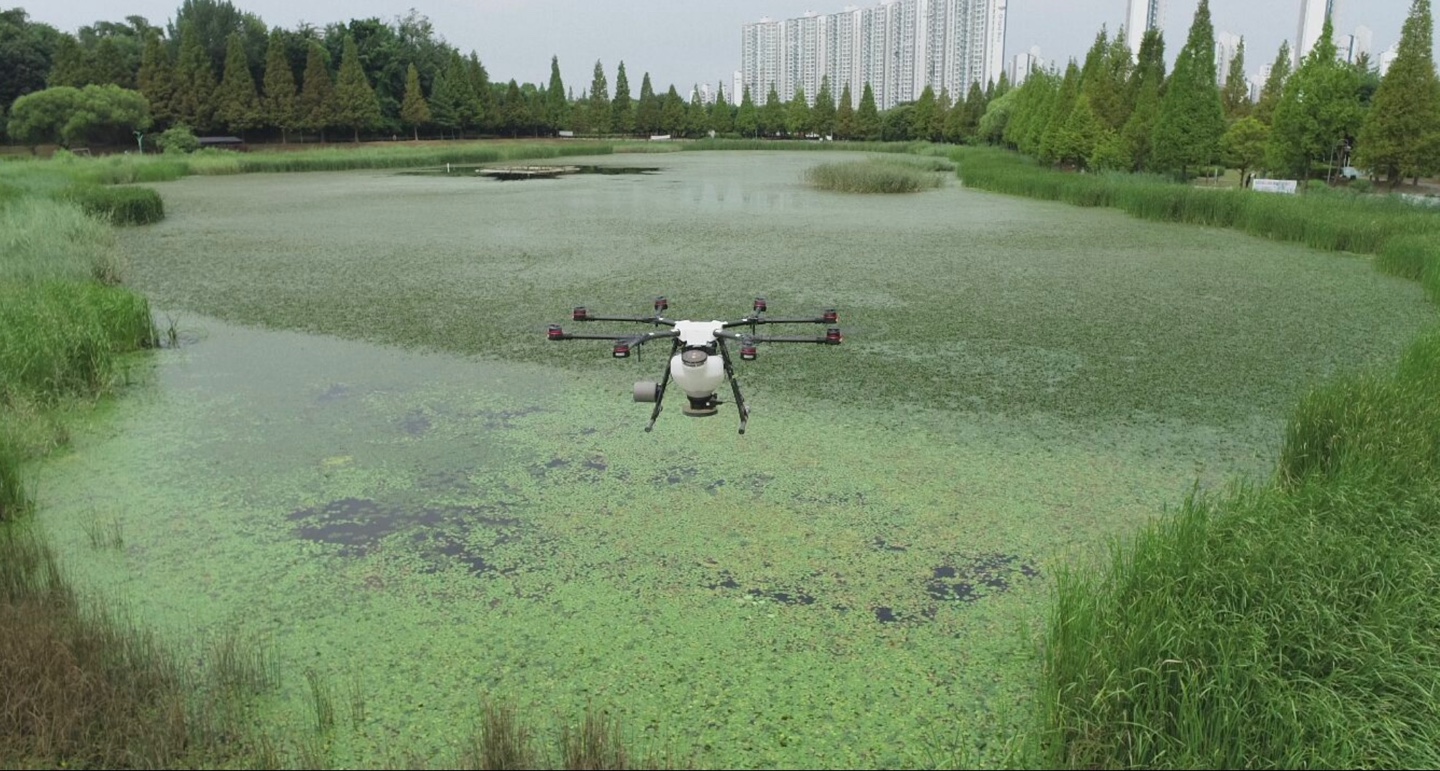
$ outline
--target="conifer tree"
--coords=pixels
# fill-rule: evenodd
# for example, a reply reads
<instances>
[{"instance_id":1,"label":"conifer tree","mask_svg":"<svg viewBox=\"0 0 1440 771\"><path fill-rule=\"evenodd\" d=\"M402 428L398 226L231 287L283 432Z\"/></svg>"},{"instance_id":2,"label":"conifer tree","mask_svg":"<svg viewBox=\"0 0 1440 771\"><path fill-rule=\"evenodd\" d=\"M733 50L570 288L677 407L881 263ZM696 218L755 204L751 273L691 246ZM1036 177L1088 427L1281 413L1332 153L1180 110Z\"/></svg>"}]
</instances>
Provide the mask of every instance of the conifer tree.
<instances>
[{"instance_id":1,"label":"conifer tree","mask_svg":"<svg viewBox=\"0 0 1440 771\"><path fill-rule=\"evenodd\" d=\"M607 80L601 62L597 59L594 68L589 96L592 130L599 134L609 134L612 127L612 111Z\"/></svg>"},{"instance_id":2,"label":"conifer tree","mask_svg":"<svg viewBox=\"0 0 1440 771\"><path fill-rule=\"evenodd\" d=\"M212 126L214 111L213 100L216 83L209 56L192 21L186 21L181 28L180 52L175 71L174 90L170 111L175 121L186 124L196 131L208 130Z\"/></svg>"},{"instance_id":3,"label":"conifer tree","mask_svg":"<svg viewBox=\"0 0 1440 771\"><path fill-rule=\"evenodd\" d=\"M407 68L406 84L400 112L400 116L403 123L412 127L412 136L418 142L418 127L429 124L431 120L431 113L420 83L418 68L412 63Z\"/></svg>"},{"instance_id":4,"label":"conifer tree","mask_svg":"<svg viewBox=\"0 0 1440 771\"><path fill-rule=\"evenodd\" d=\"M758 137L760 132L759 115L747 84L742 91L742 99L736 114L735 125L737 132L744 136Z\"/></svg>"},{"instance_id":5,"label":"conifer tree","mask_svg":"<svg viewBox=\"0 0 1440 771\"><path fill-rule=\"evenodd\" d=\"M617 133L624 135L634 134L635 122L634 109L624 63L622 60L618 66L614 92L611 107L611 121L612 129Z\"/></svg>"},{"instance_id":6,"label":"conifer tree","mask_svg":"<svg viewBox=\"0 0 1440 771\"><path fill-rule=\"evenodd\" d=\"M704 136L712 129L709 119L709 115L703 103L698 84L693 84L691 94L691 99L686 109L686 133L690 136Z\"/></svg>"},{"instance_id":7,"label":"conifer tree","mask_svg":"<svg viewBox=\"0 0 1440 771\"><path fill-rule=\"evenodd\" d=\"M52 88L65 86L79 88L91 83L89 60L87 53L75 37L63 33L58 36L55 42L51 68L46 80L47 87Z\"/></svg>"},{"instance_id":8,"label":"conifer tree","mask_svg":"<svg viewBox=\"0 0 1440 771\"><path fill-rule=\"evenodd\" d=\"M985 94L977 80L972 82L963 103L957 105L953 112L957 119L951 122L953 127L947 130L947 140L958 143L968 142L972 141L978 129L980 120L984 113L986 108Z\"/></svg>"},{"instance_id":9,"label":"conifer tree","mask_svg":"<svg viewBox=\"0 0 1440 771\"><path fill-rule=\"evenodd\" d=\"M147 36L142 53L140 66L137 76L137 87L150 104L152 119L157 126L165 126L171 119L170 105L173 99L174 83L174 75L168 48L158 33L153 33Z\"/></svg>"},{"instance_id":10,"label":"conifer tree","mask_svg":"<svg viewBox=\"0 0 1440 771\"><path fill-rule=\"evenodd\" d=\"M1217 84L1214 37L1209 8L1209 0L1201 0L1195 14L1186 43L1177 58L1174 72L1163 93L1153 135L1153 161L1159 170L1178 172L1183 179L1195 168L1215 161L1219 151L1219 141L1225 130L1224 116Z\"/></svg>"},{"instance_id":11,"label":"conifer tree","mask_svg":"<svg viewBox=\"0 0 1440 771\"><path fill-rule=\"evenodd\" d=\"M640 133L648 136L660 133L661 117L661 101L654 91L649 74L647 71L643 76L641 90L636 110L636 128Z\"/></svg>"},{"instance_id":12,"label":"conifer tree","mask_svg":"<svg viewBox=\"0 0 1440 771\"><path fill-rule=\"evenodd\" d=\"M512 137L518 136L519 131L525 128L532 120L527 102L516 80L511 78L506 87L504 102L501 108L501 122L502 130L508 131Z\"/></svg>"},{"instance_id":13,"label":"conifer tree","mask_svg":"<svg viewBox=\"0 0 1440 771\"><path fill-rule=\"evenodd\" d=\"M282 142L288 143L288 130L300 126L295 79L286 51L284 32L277 26L270 32L266 53L266 65L263 78L264 94L261 102L264 124L279 128L282 133Z\"/></svg>"},{"instance_id":14,"label":"conifer tree","mask_svg":"<svg viewBox=\"0 0 1440 771\"><path fill-rule=\"evenodd\" d=\"M661 122L662 132L675 136L681 136L687 131L688 125L686 104L672 84L663 98L661 109Z\"/></svg>"},{"instance_id":15,"label":"conifer tree","mask_svg":"<svg viewBox=\"0 0 1440 771\"><path fill-rule=\"evenodd\" d=\"M775 85L772 81L765 102L760 112L760 123L762 132L769 135L779 134L786 130L786 109L778 94Z\"/></svg>"},{"instance_id":16,"label":"conifer tree","mask_svg":"<svg viewBox=\"0 0 1440 771\"><path fill-rule=\"evenodd\" d=\"M1038 135L1036 159L1044 163L1054 164L1061 160L1060 155L1061 134L1080 95L1081 70L1072 58L1068 64L1054 99L1050 104L1044 124L1043 132Z\"/></svg>"},{"instance_id":17,"label":"conifer tree","mask_svg":"<svg viewBox=\"0 0 1440 771\"><path fill-rule=\"evenodd\" d=\"M803 137L810 125L810 108L803 87L798 86L791 100L786 106L784 125L786 133L792 137L799 136Z\"/></svg>"},{"instance_id":18,"label":"conifer tree","mask_svg":"<svg viewBox=\"0 0 1440 771\"><path fill-rule=\"evenodd\" d=\"M120 46L117 42L115 36L108 35L101 38L95 46L90 59L89 83L100 85L114 85L127 89L133 89L135 74L131 69Z\"/></svg>"},{"instance_id":19,"label":"conifer tree","mask_svg":"<svg viewBox=\"0 0 1440 771\"><path fill-rule=\"evenodd\" d=\"M830 137L834 135L837 116L837 111L828 76L823 76L816 97L815 104L811 112L811 130L823 137Z\"/></svg>"},{"instance_id":20,"label":"conifer tree","mask_svg":"<svg viewBox=\"0 0 1440 771\"><path fill-rule=\"evenodd\" d=\"M927 84L916 101L910 116L909 135L916 140L927 141L934 141L930 133L935 120L937 110L936 97L932 86Z\"/></svg>"},{"instance_id":21,"label":"conifer tree","mask_svg":"<svg viewBox=\"0 0 1440 771\"><path fill-rule=\"evenodd\" d=\"M727 135L735 132L735 120L734 109L726 98L723 85L717 85L717 96L710 108L710 124L718 135Z\"/></svg>"},{"instance_id":22,"label":"conifer tree","mask_svg":"<svg viewBox=\"0 0 1440 771\"><path fill-rule=\"evenodd\" d=\"M1154 127L1159 115L1161 90L1163 86L1165 67L1163 37L1159 31L1152 29L1144 34L1134 69L1127 88L1130 97L1131 107L1125 123L1119 132L1120 143L1133 171L1144 171L1151 169L1151 152Z\"/></svg>"},{"instance_id":23,"label":"conifer tree","mask_svg":"<svg viewBox=\"0 0 1440 771\"><path fill-rule=\"evenodd\" d=\"M1133 104L1129 99L1129 84L1136 66L1136 62L1127 43L1123 26L1112 40L1104 58L1103 81L1089 90L1092 106L1100 119L1116 137L1128 119Z\"/></svg>"},{"instance_id":24,"label":"conifer tree","mask_svg":"<svg viewBox=\"0 0 1440 771\"><path fill-rule=\"evenodd\" d=\"M882 125L872 87L867 81L863 88L860 104L856 111L855 124L856 135L861 139L867 141L876 141L881 137Z\"/></svg>"},{"instance_id":25,"label":"conifer tree","mask_svg":"<svg viewBox=\"0 0 1440 771\"><path fill-rule=\"evenodd\" d=\"M1232 123L1250 114L1252 106L1249 96L1249 85L1245 73L1245 47L1243 38L1241 38L1234 57L1230 61L1222 94L1222 103L1226 120Z\"/></svg>"},{"instance_id":26,"label":"conifer tree","mask_svg":"<svg viewBox=\"0 0 1440 771\"><path fill-rule=\"evenodd\" d=\"M231 34L227 43L227 50L223 77L214 97L216 120L230 130L242 135L245 130L261 125L260 105L248 64L242 40L238 34Z\"/></svg>"},{"instance_id":27,"label":"conifer tree","mask_svg":"<svg viewBox=\"0 0 1440 771\"><path fill-rule=\"evenodd\" d=\"M1310 176L1311 167L1316 164L1331 164L1345 141L1359 130L1364 114L1359 101L1360 77L1353 67L1337 59L1331 22L1327 16L1319 40L1305 58L1300 67L1288 80L1275 110L1267 150L1267 165L1302 180Z\"/></svg>"},{"instance_id":28,"label":"conifer tree","mask_svg":"<svg viewBox=\"0 0 1440 771\"><path fill-rule=\"evenodd\" d=\"M468 109L467 113L470 124L482 132L492 125L492 113L495 109L494 89L488 77L488 72L480 61L476 52L473 49L465 63L465 74L469 89L467 101Z\"/></svg>"},{"instance_id":29,"label":"conifer tree","mask_svg":"<svg viewBox=\"0 0 1440 771\"><path fill-rule=\"evenodd\" d=\"M454 130L458 138L466 127L475 124L478 113L478 99L471 85L470 76L465 61L457 51L451 51L445 69L435 77L429 102L434 123L442 128ZM504 115L496 115L495 128L502 131L506 130ZM495 112L504 114L504 105L497 105Z\"/></svg>"},{"instance_id":30,"label":"conifer tree","mask_svg":"<svg viewBox=\"0 0 1440 771\"><path fill-rule=\"evenodd\" d=\"M308 46L306 67L300 94L297 100L297 107L299 114L299 126L319 133L320 141L324 142L324 132L327 127L335 124L333 101L333 86L324 51L319 42L311 39Z\"/></svg>"},{"instance_id":31,"label":"conifer tree","mask_svg":"<svg viewBox=\"0 0 1440 771\"><path fill-rule=\"evenodd\" d=\"M1291 55L1288 41L1283 41L1272 65L1252 114L1255 118L1268 125L1273 123L1274 112L1283 93L1285 85L1291 73Z\"/></svg>"},{"instance_id":32,"label":"conifer tree","mask_svg":"<svg viewBox=\"0 0 1440 771\"><path fill-rule=\"evenodd\" d=\"M549 125L555 130L569 129L569 107L558 62L558 56L552 56L551 71L546 94L546 119Z\"/></svg>"},{"instance_id":33,"label":"conifer tree","mask_svg":"<svg viewBox=\"0 0 1440 771\"><path fill-rule=\"evenodd\" d=\"M1374 95L1371 108L1358 136L1354 163L1385 178L1392 190L1406 176L1415 176L1440 168L1440 159L1433 156L1440 147L1440 86L1432 52L1433 23L1429 0L1414 0L1402 32L1397 54Z\"/></svg>"},{"instance_id":34,"label":"conifer tree","mask_svg":"<svg viewBox=\"0 0 1440 771\"><path fill-rule=\"evenodd\" d=\"M346 34L343 44L342 60L335 84L334 95L336 121L340 125L352 128L354 142L359 142L359 131L372 129L379 125L382 119L380 103L374 90L365 75L354 37Z\"/></svg>"},{"instance_id":35,"label":"conifer tree","mask_svg":"<svg viewBox=\"0 0 1440 771\"><path fill-rule=\"evenodd\" d=\"M836 112L835 127L835 135L837 139L849 140L856 136L856 115L853 103L853 96L849 82L844 85Z\"/></svg>"}]
</instances>

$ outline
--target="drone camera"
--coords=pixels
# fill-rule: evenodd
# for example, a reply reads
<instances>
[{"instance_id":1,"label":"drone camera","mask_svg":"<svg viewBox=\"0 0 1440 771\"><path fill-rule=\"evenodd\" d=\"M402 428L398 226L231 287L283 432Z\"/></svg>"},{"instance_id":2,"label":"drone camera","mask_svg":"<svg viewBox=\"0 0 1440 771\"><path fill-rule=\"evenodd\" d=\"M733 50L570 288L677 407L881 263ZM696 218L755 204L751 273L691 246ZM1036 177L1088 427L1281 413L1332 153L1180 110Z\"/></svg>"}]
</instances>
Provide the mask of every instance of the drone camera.
<instances>
[{"instance_id":1,"label":"drone camera","mask_svg":"<svg viewBox=\"0 0 1440 771\"><path fill-rule=\"evenodd\" d=\"M573 320L578 321L584 321L588 319L588 312L586 308L582 306L576 306L573 311Z\"/></svg>"},{"instance_id":2,"label":"drone camera","mask_svg":"<svg viewBox=\"0 0 1440 771\"><path fill-rule=\"evenodd\" d=\"M547 340L561 340L565 339L565 335L561 326L557 325L549 325L547 333Z\"/></svg>"},{"instance_id":3,"label":"drone camera","mask_svg":"<svg viewBox=\"0 0 1440 771\"><path fill-rule=\"evenodd\" d=\"M835 327L831 327L826 329L825 342L829 344L839 345L844 341L839 328Z\"/></svg>"},{"instance_id":4,"label":"drone camera","mask_svg":"<svg viewBox=\"0 0 1440 771\"><path fill-rule=\"evenodd\" d=\"M663 297L657 297L654 301L654 308L657 313L668 309L669 306L667 298Z\"/></svg>"},{"instance_id":5,"label":"drone camera","mask_svg":"<svg viewBox=\"0 0 1440 771\"><path fill-rule=\"evenodd\" d=\"M757 297L754 301L753 310L758 313L764 313L767 309L767 304L765 298L761 297Z\"/></svg>"},{"instance_id":6,"label":"drone camera","mask_svg":"<svg viewBox=\"0 0 1440 771\"><path fill-rule=\"evenodd\" d=\"M752 361L756 359L758 354L756 345L752 342L742 342L740 350L741 359L745 361Z\"/></svg>"},{"instance_id":7,"label":"drone camera","mask_svg":"<svg viewBox=\"0 0 1440 771\"><path fill-rule=\"evenodd\" d=\"M615 345L613 349L613 358L628 358L631 352L629 344L622 342Z\"/></svg>"},{"instance_id":8,"label":"drone camera","mask_svg":"<svg viewBox=\"0 0 1440 771\"><path fill-rule=\"evenodd\" d=\"M822 317L822 321L825 323L838 323L838 313L836 309L831 308L824 311Z\"/></svg>"}]
</instances>

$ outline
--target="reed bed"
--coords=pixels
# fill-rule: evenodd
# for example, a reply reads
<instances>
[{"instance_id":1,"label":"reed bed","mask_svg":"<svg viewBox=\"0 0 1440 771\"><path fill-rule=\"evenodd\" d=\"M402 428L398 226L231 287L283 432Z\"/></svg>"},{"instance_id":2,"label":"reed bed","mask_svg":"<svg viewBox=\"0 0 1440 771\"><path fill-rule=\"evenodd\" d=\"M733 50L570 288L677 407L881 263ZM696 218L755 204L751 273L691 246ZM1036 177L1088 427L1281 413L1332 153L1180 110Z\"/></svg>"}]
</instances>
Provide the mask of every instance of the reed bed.
<instances>
[{"instance_id":1,"label":"reed bed","mask_svg":"<svg viewBox=\"0 0 1440 771\"><path fill-rule=\"evenodd\" d=\"M808 169L805 175L807 182L818 189L850 193L911 193L939 187L944 179L938 172L946 170L933 162L928 165L905 160L886 158L871 158L865 160L824 164Z\"/></svg>"},{"instance_id":2,"label":"reed bed","mask_svg":"<svg viewBox=\"0 0 1440 771\"><path fill-rule=\"evenodd\" d=\"M164 216L163 202L158 192L150 188L127 186L103 186L92 184L83 184L70 188L63 197L77 204L87 213L97 218L115 225L143 225L160 221Z\"/></svg>"},{"instance_id":3,"label":"reed bed","mask_svg":"<svg viewBox=\"0 0 1440 771\"><path fill-rule=\"evenodd\" d=\"M1430 767L1440 764L1440 658L1440 597L1436 584L1440 544L1440 331L1418 338L1393 370L1338 379L1313 388L1292 411L1273 481L1236 486L1220 496L1193 495L1175 512L1113 547L1107 565L1061 574L1046 637L1040 706L1027 764L1079 767ZM1424 283L1432 299L1440 299L1440 217L1397 200L1321 190L1294 197L1195 188L1138 176L1063 174L996 152L966 150L955 154L967 186L1091 206L1115 206L1142 218L1226 227L1322 249L1377 255L1376 269Z\"/></svg>"}]
</instances>

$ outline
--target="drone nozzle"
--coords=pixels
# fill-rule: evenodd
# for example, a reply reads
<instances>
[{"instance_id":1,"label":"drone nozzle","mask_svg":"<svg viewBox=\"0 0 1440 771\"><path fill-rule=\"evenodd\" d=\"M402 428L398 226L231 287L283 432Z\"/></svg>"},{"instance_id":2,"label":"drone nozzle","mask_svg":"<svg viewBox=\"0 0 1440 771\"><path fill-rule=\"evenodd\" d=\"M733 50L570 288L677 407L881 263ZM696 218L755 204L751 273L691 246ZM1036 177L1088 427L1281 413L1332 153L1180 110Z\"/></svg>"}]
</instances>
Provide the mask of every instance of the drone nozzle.
<instances>
[{"instance_id":1,"label":"drone nozzle","mask_svg":"<svg viewBox=\"0 0 1440 771\"><path fill-rule=\"evenodd\" d=\"M576 306L573 311L573 320L578 321L583 321L588 319L588 312L586 308L582 306Z\"/></svg>"},{"instance_id":2,"label":"drone nozzle","mask_svg":"<svg viewBox=\"0 0 1440 771\"><path fill-rule=\"evenodd\" d=\"M668 302L667 298L661 296L654 299L654 308L657 313L668 309Z\"/></svg>"},{"instance_id":3,"label":"drone nozzle","mask_svg":"<svg viewBox=\"0 0 1440 771\"><path fill-rule=\"evenodd\" d=\"M630 355L630 344L626 342L615 343L612 354L614 358L628 358Z\"/></svg>"},{"instance_id":4,"label":"drone nozzle","mask_svg":"<svg viewBox=\"0 0 1440 771\"><path fill-rule=\"evenodd\" d=\"M838 313L836 309L831 308L824 311L822 317L822 321L825 323L838 323Z\"/></svg>"},{"instance_id":5,"label":"drone nozzle","mask_svg":"<svg viewBox=\"0 0 1440 771\"><path fill-rule=\"evenodd\" d=\"M741 359L745 361L752 361L756 359L758 355L756 344L750 341L742 341L740 352Z\"/></svg>"},{"instance_id":6,"label":"drone nozzle","mask_svg":"<svg viewBox=\"0 0 1440 771\"><path fill-rule=\"evenodd\" d=\"M835 345L841 344L843 340L839 327L831 327L826 330L825 343Z\"/></svg>"},{"instance_id":7,"label":"drone nozzle","mask_svg":"<svg viewBox=\"0 0 1440 771\"><path fill-rule=\"evenodd\" d=\"M565 335L560 325L549 325L547 333L547 340L561 340L565 339Z\"/></svg>"},{"instance_id":8,"label":"drone nozzle","mask_svg":"<svg viewBox=\"0 0 1440 771\"><path fill-rule=\"evenodd\" d=\"M767 308L767 303L765 298L761 297L757 297L754 301L753 310L758 313L766 312Z\"/></svg>"}]
</instances>

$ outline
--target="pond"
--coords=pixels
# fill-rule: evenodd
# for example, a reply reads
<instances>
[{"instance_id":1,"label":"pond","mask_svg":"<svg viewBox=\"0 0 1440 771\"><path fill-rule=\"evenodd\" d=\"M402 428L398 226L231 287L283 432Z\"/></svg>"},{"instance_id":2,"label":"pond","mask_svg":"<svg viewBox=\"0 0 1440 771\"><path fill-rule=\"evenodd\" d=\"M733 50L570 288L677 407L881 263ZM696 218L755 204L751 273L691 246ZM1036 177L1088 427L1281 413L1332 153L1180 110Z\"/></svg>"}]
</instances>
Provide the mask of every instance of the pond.
<instances>
[{"instance_id":1,"label":"pond","mask_svg":"<svg viewBox=\"0 0 1440 771\"><path fill-rule=\"evenodd\" d=\"M576 719L588 703L609 710L638 747L665 747L702 765L838 767L1000 763L1006 742L1028 723L1050 580L1190 492L1269 473L1287 410L1315 379L1390 360L1433 315L1418 287L1374 273L1364 261L1208 229L1137 222L1120 214L981 194L952 181L940 190L891 198L815 192L801 182L804 170L837 154L734 152L581 159L575 163L658 167L647 175L582 175L518 184L375 172L192 178L162 185L168 219L121 235L135 284L190 343L156 353L149 378L38 473L39 516L80 583L120 600L169 640L196 641L235 631L268 641L283 671L272 720L300 731L310 724L306 671L364 696L365 707L335 730L334 763L380 764L404 752L437 759L470 731L483 696L510 699L539 720ZM840 309L844 346L770 346L737 370L754 414L742 437L731 404L713 418L687 419L675 405L645 434L650 405L631 402L631 383L660 374L663 350L616 362L604 343L547 343L543 332L579 304L602 313L642 313L662 294L678 318L737 318L762 294L776 316ZM120 543L96 543L96 530L121 533Z\"/></svg>"}]
</instances>

